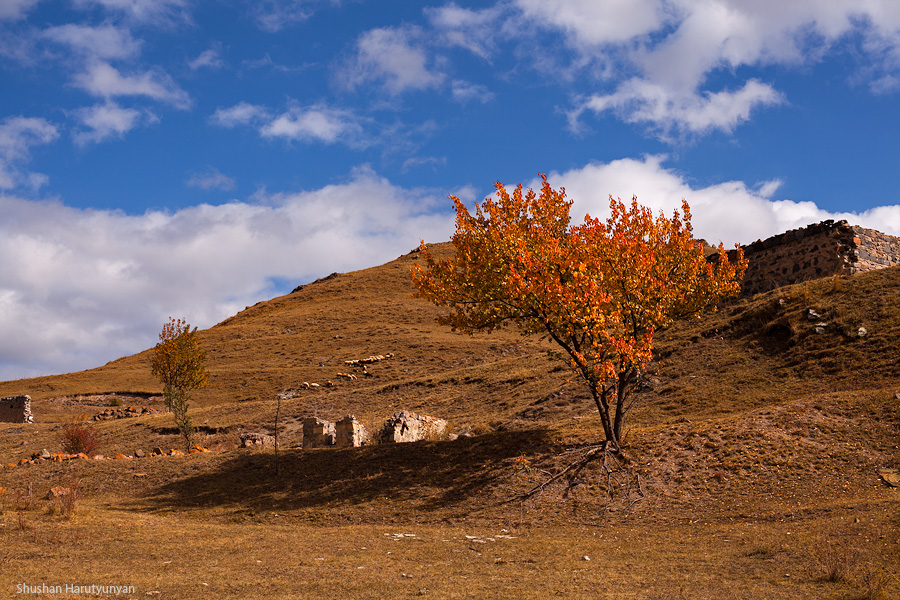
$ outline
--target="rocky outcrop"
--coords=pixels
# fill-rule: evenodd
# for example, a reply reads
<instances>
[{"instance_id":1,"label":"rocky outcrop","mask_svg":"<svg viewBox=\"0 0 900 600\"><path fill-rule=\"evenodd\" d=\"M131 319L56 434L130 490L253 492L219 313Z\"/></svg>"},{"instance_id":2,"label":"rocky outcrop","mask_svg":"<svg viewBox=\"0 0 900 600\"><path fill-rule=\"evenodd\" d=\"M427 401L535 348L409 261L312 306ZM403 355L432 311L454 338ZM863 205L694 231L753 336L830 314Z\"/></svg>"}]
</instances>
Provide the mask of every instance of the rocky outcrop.
<instances>
[{"instance_id":1,"label":"rocky outcrop","mask_svg":"<svg viewBox=\"0 0 900 600\"><path fill-rule=\"evenodd\" d=\"M445 420L429 416L421 415L406 410L395 413L386 421L379 434L379 443L401 443L432 439L438 439L446 435L448 425Z\"/></svg>"}]
</instances>

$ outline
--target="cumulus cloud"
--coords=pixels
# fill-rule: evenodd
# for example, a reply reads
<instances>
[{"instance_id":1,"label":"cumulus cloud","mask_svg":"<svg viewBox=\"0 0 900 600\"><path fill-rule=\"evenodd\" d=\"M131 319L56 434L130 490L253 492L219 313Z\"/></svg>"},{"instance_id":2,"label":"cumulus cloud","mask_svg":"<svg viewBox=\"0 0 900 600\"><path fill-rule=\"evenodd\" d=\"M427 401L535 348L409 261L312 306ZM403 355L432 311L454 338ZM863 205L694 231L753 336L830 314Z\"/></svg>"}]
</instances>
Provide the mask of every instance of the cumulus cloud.
<instances>
[{"instance_id":1,"label":"cumulus cloud","mask_svg":"<svg viewBox=\"0 0 900 600\"><path fill-rule=\"evenodd\" d=\"M425 7L424 12L434 29L439 32L441 42L448 45L462 47L482 58L489 59L496 46L495 40L505 12L501 6L490 7L478 10L464 8L459 6L453 1L441 7Z\"/></svg>"},{"instance_id":2,"label":"cumulus cloud","mask_svg":"<svg viewBox=\"0 0 900 600\"><path fill-rule=\"evenodd\" d=\"M551 4L539 0L515 0L513 4L533 29L565 32L564 45L577 54L574 66L593 70L599 88L612 88L589 95L570 114L570 124L577 127L583 112L611 113L628 122L644 124L665 139L676 133L702 134L715 130L730 132L755 110L784 102L784 97L771 83L743 75L740 69L778 65L790 68L816 63L829 53L848 51L860 63L856 77L864 77L874 92L891 93L900 87L900 7L892 2L841 0L826 2L811 0L747 2L743 0L613 0L605 2L586 0L559 0Z\"/></svg>"},{"instance_id":3,"label":"cumulus cloud","mask_svg":"<svg viewBox=\"0 0 900 600\"><path fill-rule=\"evenodd\" d=\"M900 236L900 205L884 206L858 213L846 212L836 213L823 210L814 203L774 198L781 182L769 181L752 186L740 181L728 181L705 187L693 187L681 174L664 166L665 156L657 155L639 159L627 158L604 163L593 163L561 173L548 173L548 179L553 188L565 187L567 196L574 201L572 212L574 222L586 214L605 219L609 214L609 195L627 202L635 195L641 204L670 215L673 210L681 208L681 200L686 199L691 207L695 235L714 243L723 242L728 246L738 243L744 244L827 219L845 219L854 224L876 229L889 234ZM526 184L534 189L540 185L539 179Z\"/></svg>"},{"instance_id":4,"label":"cumulus cloud","mask_svg":"<svg viewBox=\"0 0 900 600\"><path fill-rule=\"evenodd\" d=\"M342 85L352 89L364 83L372 82L379 83L390 95L397 95L409 90L423 90L439 86L445 78L444 74L429 66L429 60L424 46L421 42L422 31L413 27L389 27L370 30L361 35L357 42L356 55L349 65L340 74Z\"/></svg>"},{"instance_id":5,"label":"cumulus cloud","mask_svg":"<svg viewBox=\"0 0 900 600\"><path fill-rule=\"evenodd\" d=\"M31 147L47 144L57 139L59 135L57 127L44 119L20 116L6 118L0 121L0 190L9 190L23 185L37 189L47 181L46 176L36 173L32 173L22 169L21 165L29 160Z\"/></svg>"},{"instance_id":6,"label":"cumulus cloud","mask_svg":"<svg viewBox=\"0 0 900 600\"><path fill-rule=\"evenodd\" d=\"M231 107L217 109L209 120L214 124L222 127L231 128L241 125L246 125L266 119L268 115L268 110L261 106L250 104L245 102L241 102Z\"/></svg>"},{"instance_id":7,"label":"cumulus cloud","mask_svg":"<svg viewBox=\"0 0 900 600\"><path fill-rule=\"evenodd\" d=\"M263 125L259 133L264 137L304 141L320 141L328 144L340 141L353 142L361 132L361 128L351 112L322 106L294 107Z\"/></svg>"},{"instance_id":8,"label":"cumulus cloud","mask_svg":"<svg viewBox=\"0 0 900 600\"><path fill-rule=\"evenodd\" d=\"M625 122L651 125L666 140L674 133L704 134L716 129L730 132L738 125L750 119L750 112L759 107L779 104L784 101L783 95L770 86L755 79L748 80L741 90L679 94L645 80L635 79L621 85L615 93L603 96L594 95L580 108L570 113L570 122L574 129L578 128L577 117L585 107L596 112L613 111Z\"/></svg>"},{"instance_id":9,"label":"cumulus cloud","mask_svg":"<svg viewBox=\"0 0 900 600\"><path fill-rule=\"evenodd\" d=\"M235 188L235 180L231 177L225 175L213 167L209 167L191 175L186 182L187 187L193 187L205 190L214 190L229 191Z\"/></svg>"},{"instance_id":10,"label":"cumulus cloud","mask_svg":"<svg viewBox=\"0 0 900 600\"><path fill-rule=\"evenodd\" d=\"M551 24L567 32L578 45L597 46L626 42L645 36L659 29L667 22L666 5L658 0L606 0L600 3L593 0L561 0L553 3L540 0L516 0L516 4L528 18L546 24Z\"/></svg>"},{"instance_id":11,"label":"cumulus cloud","mask_svg":"<svg viewBox=\"0 0 900 600\"><path fill-rule=\"evenodd\" d=\"M265 107L242 102L229 108L218 108L210 118L210 122L221 127L251 126L257 128L260 135L265 138L278 138L292 141L332 143L342 143L355 147L366 145L362 120L351 111L318 104L310 106L291 105L285 110L277 114Z\"/></svg>"},{"instance_id":12,"label":"cumulus cloud","mask_svg":"<svg viewBox=\"0 0 900 600\"><path fill-rule=\"evenodd\" d=\"M256 200L215 206L201 205L171 213L154 211L135 216L113 211L76 209L54 201L36 202L0 194L0 255L5 257L0 263L0 380L88 368L153 345L160 326L168 316L186 317L192 324L206 328L258 301L288 291L274 288L273 281L305 282L331 272L365 268L391 260L417 246L420 239L447 240L452 232L453 221L444 192L396 187L367 168L359 168L342 184L291 194L260 194Z\"/></svg>"},{"instance_id":13,"label":"cumulus cloud","mask_svg":"<svg viewBox=\"0 0 900 600\"><path fill-rule=\"evenodd\" d=\"M175 83L170 76L160 70L151 70L129 75L124 75L109 63L100 61L90 65L85 72L76 75L75 84L94 96L108 99L121 96L142 96L166 103L180 109L188 109L191 104L188 94Z\"/></svg>"},{"instance_id":14,"label":"cumulus cloud","mask_svg":"<svg viewBox=\"0 0 900 600\"><path fill-rule=\"evenodd\" d=\"M75 51L92 58L103 59L121 59L135 56L140 53L141 42L133 39L129 30L107 24L96 27L72 24L50 27L42 32L42 37L67 46Z\"/></svg>"},{"instance_id":15,"label":"cumulus cloud","mask_svg":"<svg viewBox=\"0 0 900 600\"><path fill-rule=\"evenodd\" d=\"M158 118L151 111L123 108L116 103L111 101L105 103L72 111L75 118L82 124L83 128L73 132L73 138L76 144L82 146L91 143L97 143L112 138L122 139L126 133L136 127L158 122Z\"/></svg>"}]
</instances>

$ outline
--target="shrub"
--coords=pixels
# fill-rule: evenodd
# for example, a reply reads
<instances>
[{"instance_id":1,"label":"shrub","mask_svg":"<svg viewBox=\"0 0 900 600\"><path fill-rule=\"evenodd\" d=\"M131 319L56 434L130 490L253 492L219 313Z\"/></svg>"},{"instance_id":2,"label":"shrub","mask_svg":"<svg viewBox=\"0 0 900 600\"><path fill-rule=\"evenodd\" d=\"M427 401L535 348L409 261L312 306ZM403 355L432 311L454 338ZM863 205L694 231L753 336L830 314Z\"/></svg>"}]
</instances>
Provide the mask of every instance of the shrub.
<instances>
[{"instance_id":1,"label":"shrub","mask_svg":"<svg viewBox=\"0 0 900 600\"><path fill-rule=\"evenodd\" d=\"M64 425L60 432L60 440L64 451L71 454L83 453L89 455L93 454L100 446L99 439L99 435L93 427L87 424L71 422Z\"/></svg>"}]
</instances>

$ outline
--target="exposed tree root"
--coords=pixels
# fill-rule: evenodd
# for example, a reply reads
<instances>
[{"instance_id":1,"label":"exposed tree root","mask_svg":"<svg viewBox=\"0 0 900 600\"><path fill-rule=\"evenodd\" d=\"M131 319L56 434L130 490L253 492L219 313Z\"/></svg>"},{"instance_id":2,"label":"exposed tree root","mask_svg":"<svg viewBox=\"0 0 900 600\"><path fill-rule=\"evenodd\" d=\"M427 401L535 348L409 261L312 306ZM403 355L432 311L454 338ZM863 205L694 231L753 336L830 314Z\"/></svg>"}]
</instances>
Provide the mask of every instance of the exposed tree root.
<instances>
[{"instance_id":1,"label":"exposed tree root","mask_svg":"<svg viewBox=\"0 0 900 600\"><path fill-rule=\"evenodd\" d=\"M517 501L523 501L542 493L547 487L564 478L568 479L563 494L564 499L577 486L585 482L577 477L589 464L602 457L602 465L600 469L600 478L605 480L607 499L607 505L611 504L618 496L627 501L626 511L646 496L640 479L640 475L624 464L619 453L610 449L605 441L600 445L590 449L575 461L567 465L557 473L526 491L503 500L501 504Z\"/></svg>"}]
</instances>

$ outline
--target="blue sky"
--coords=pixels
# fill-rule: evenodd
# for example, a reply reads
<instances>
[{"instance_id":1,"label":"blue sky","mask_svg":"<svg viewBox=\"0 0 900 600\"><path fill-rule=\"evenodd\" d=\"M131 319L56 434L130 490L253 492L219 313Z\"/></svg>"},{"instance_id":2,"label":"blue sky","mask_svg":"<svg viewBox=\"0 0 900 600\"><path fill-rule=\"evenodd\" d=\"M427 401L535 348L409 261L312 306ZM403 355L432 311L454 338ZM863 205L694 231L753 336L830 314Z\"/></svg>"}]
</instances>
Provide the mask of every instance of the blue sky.
<instances>
[{"instance_id":1,"label":"blue sky","mask_svg":"<svg viewBox=\"0 0 900 600\"><path fill-rule=\"evenodd\" d=\"M491 193L493 181L530 184L544 171L554 186L565 186L578 212L603 216L609 194L670 211L684 198L692 205L696 234L715 242L744 243L827 218L842 218L900 236L900 3L891 0L521 0L434 2L342 0L289 0L198 2L187 0L0 0L0 378L7 379L88 368L153 345L163 322L171 314L205 328L254 303L324 274L373 266L412 249L420 240L445 241L452 234L451 193L473 203Z\"/></svg>"}]
</instances>

